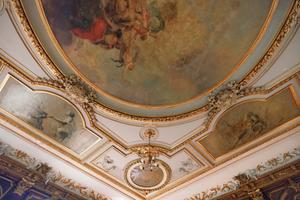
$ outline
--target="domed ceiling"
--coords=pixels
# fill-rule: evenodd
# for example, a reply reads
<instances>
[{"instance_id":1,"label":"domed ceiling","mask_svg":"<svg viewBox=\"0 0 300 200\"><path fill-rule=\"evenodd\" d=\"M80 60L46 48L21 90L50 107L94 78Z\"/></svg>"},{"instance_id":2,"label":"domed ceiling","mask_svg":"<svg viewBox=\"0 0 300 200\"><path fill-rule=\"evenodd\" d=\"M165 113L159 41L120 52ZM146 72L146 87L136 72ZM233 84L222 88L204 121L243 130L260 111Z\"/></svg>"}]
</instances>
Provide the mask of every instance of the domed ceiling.
<instances>
[{"instance_id":1,"label":"domed ceiling","mask_svg":"<svg viewBox=\"0 0 300 200\"><path fill-rule=\"evenodd\" d=\"M213 90L230 79L241 80L260 59L261 54L265 52L263 48L257 49L260 44L268 45L275 37L274 33L279 30L289 9L289 3L267 0L244 1L240 0L218 1L209 1L195 0L187 1L165 0L88 0L45 0L37 1L34 6L30 1L25 1L24 6L29 14L31 23L41 29L36 31L46 47L54 45L54 48L46 48L61 72L65 74L76 73L98 93L99 103L115 111L137 116L156 117L172 116L190 112L203 106L206 101L205 97ZM273 34L265 32L267 27L271 30ZM33 14L34 10L38 10L39 15Z\"/></svg>"},{"instance_id":2,"label":"domed ceiling","mask_svg":"<svg viewBox=\"0 0 300 200\"><path fill-rule=\"evenodd\" d=\"M219 176L220 172L228 177L249 168L250 159L263 159L272 154L288 152L298 144L300 119L300 19L300 0L228 0L224 1L174 0L18 0L6 1L0 0L0 24L6 28L0 29L0 139L12 146L17 145L25 150L29 149L43 161L53 163L58 170L71 174L82 184L95 187L115 199L182 199L198 192L197 198L226 193L236 189L236 185L230 185L226 177ZM64 165L37 152L43 151L64 161ZM96 195L93 191L88 193L79 185L82 194ZM215 179L224 181L223 185L215 186ZM72 173L72 167L85 174ZM202 182L209 179L214 182L212 190L210 182ZM69 185L78 184L69 181L62 179ZM95 179L99 185L90 181L89 177ZM190 188L183 193L179 189ZM164 197L174 194L175 198Z\"/></svg>"}]
</instances>

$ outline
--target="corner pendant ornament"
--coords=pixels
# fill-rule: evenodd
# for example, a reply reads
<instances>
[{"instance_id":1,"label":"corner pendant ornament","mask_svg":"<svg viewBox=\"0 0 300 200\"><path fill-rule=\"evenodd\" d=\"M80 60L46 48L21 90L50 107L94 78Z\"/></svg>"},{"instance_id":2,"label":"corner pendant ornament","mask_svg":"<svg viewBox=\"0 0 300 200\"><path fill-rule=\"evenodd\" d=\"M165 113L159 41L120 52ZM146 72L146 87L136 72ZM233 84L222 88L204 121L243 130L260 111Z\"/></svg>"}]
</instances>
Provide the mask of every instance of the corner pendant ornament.
<instances>
[{"instance_id":1,"label":"corner pendant ornament","mask_svg":"<svg viewBox=\"0 0 300 200\"><path fill-rule=\"evenodd\" d=\"M71 75L66 77L65 77L62 83L64 86L66 91L71 98L76 101L80 103L91 103L95 101L96 99L96 92L82 81L80 78L75 75Z\"/></svg>"},{"instance_id":2,"label":"corner pendant ornament","mask_svg":"<svg viewBox=\"0 0 300 200\"><path fill-rule=\"evenodd\" d=\"M208 102L209 114L208 112L209 117L215 116L217 113L228 108L236 103L238 99L242 98L243 97L263 91L263 87L253 87L255 88L250 87L246 87L242 88L241 84L240 84L235 81L231 81L224 85L220 91L216 92L215 91L211 93L208 97L209 104Z\"/></svg>"},{"instance_id":3,"label":"corner pendant ornament","mask_svg":"<svg viewBox=\"0 0 300 200\"><path fill-rule=\"evenodd\" d=\"M71 100L81 105L88 104L93 104L96 100L97 96L95 91L81 80L78 76L74 75L69 75L57 80L47 79L38 79L38 82L56 87L57 89L64 90L64 91L68 96Z\"/></svg>"}]
</instances>

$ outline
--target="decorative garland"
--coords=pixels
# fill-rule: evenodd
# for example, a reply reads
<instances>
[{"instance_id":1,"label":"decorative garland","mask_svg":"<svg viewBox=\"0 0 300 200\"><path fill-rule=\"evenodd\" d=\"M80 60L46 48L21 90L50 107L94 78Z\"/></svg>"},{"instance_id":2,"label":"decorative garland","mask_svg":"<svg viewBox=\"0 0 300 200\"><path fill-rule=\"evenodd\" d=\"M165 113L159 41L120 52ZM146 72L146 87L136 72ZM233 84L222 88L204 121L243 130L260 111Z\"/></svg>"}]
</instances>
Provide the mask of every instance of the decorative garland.
<instances>
[{"instance_id":1,"label":"decorative garland","mask_svg":"<svg viewBox=\"0 0 300 200\"><path fill-rule=\"evenodd\" d=\"M222 195L236 190L239 189L241 184L242 180L241 178L249 180L256 180L260 177L268 172L292 162L297 160L300 159L300 147L299 147L292 150L282 154L263 163L257 165L256 168L247 170L245 172L241 173L240 173L231 180L221 186L217 186L207 190L194 195L191 197L184 199L187 200L210 200L217 197Z\"/></svg>"},{"instance_id":2,"label":"decorative garland","mask_svg":"<svg viewBox=\"0 0 300 200\"><path fill-rule=\"evenodd\" d=\"M9 145L4 143L0 140L0 156L3 155L8 157L21 163L25 165L27 169L30 169L38 172L43 174L46 178L46 183L51 182L52 182L66 189L76 193L88 199L93 200L111 200L111 199L102 194L98 193L93 190L86 187L76 182L71 179L64 177L61 173L54 170L51 167L35 158L34 158L30 156L26 153L20 150L18 150Z\"/></svg>"}]
</instances>

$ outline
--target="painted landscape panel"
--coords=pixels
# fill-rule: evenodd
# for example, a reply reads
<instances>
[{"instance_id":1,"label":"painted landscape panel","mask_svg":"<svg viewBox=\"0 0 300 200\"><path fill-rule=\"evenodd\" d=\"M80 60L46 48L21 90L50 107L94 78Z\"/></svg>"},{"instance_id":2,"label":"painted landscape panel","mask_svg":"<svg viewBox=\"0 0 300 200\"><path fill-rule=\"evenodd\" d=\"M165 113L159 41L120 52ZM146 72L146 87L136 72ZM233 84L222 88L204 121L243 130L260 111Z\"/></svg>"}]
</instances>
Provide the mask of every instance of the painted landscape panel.
<instances>
[{"instance_id":1,"label":"painted landscape panel","mask_svg":"<svg viewBox=\"0 0 300 200\"><path fill-rule=\"evenodd\" d=\"M266 101L259 101L249 102L239 105L228 111L219 119L215 128L208 136L201 140L199 142L216 158L225 154L239 147L256 139L265 134L269 131L279 126L300 115L300 110L289 89L285 89L285 90L271 97Z\"/></svg>"},{"instance_id":2,"label":"painted landscape panel","mask_svg":"<svg viewBox=\"0 0 300 200\"><path fill-rule=\"evenodd\" d=\"M79 113L72 105L61 98L51 94L42 92L34 92L13 78L9 78L0 93L0 107L33 127L41 134L44 134L77 153L80 154L93 144L96 141L100 139L98 137L86 129L84 127L82 119Z\"/></svg>"}]
</instances>

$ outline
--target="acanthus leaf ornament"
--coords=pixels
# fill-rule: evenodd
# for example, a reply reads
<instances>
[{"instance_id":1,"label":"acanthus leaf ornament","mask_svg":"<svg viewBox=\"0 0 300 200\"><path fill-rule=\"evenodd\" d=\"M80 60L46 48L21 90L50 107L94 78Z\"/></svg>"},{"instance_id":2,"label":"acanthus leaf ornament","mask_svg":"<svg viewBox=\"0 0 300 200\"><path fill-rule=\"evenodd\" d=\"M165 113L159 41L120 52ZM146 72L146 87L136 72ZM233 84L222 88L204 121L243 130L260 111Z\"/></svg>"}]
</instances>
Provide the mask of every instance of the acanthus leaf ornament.
<instances>
[{"instance_id":1,"label":"acanthus leaf ornament","mask_svg":"<svg viewBox=\"0 0 300 200\"><path fill-rule=\"evenodd\" d=\"M211 115L223 109L225 109L232 105L236 102L238 98L242 96L242 95L240 92L240 85L235 81L231 81L222 88L218 93L214 94L215 93L210 94L208 98L209 104L209 109L210 107L209 114Z\"/></svg>"},{"instance_id":2,"label":"acanthus leaf ornament","mask_svg":"<svg viewBox=\"0 0 300 200\"><path fill-rule=\"evenodd\" d=\"M79 104L93 104L96 100L96 92L82 81L78 76L71 74L73 75L66 76L60 79L55 80L51 79L47 79L43 78L38 80L39 83L45 83L53 86L59 89L64 91L71 99Z\"/></svg>"},{"instance_id":3,"label":"acanthus leaf ornament","mask_svg":"<svg viewBox=\"0 0 300 200\"><path fill-rule=\"evenodd\" d=\"M260 93L265 90L264 89L263 87L242 87L242 85L235 81L230 81L219 90L218 92L214 91L208 96L208 114L209 118L211 118L217 114L219 112L228 108L236 103L240 98L258 93Z\"/></svg>"},{"instance_id":4,"label":"acanthus leaf ornament","mask_svg":"<svg viewBox=\"0 0 300 200\"><path fill-rule=\"evenodd\" d=\"M16 149L9 145L4 143L0 139L0 155L8 157L21 163L26 166L26 168L31 170L36 173L29 174L29 176L25 178L20 181L20 185L16 192L20 194L25 190L33 186L38 179L42 177L44 178L46 183L51 182L56 184L66 189L78 194L86 199L93 200L110 200L110 198L89 188L78 183L73 180L62 175L60 172L56 171L46 164L32 157L26 153L20 150Z\"/></svg>"},{"instance_id":5,"label":"acanthus leaf ornament","mask_svg":"<svg viewBox=\"0 0 300 200\"><path fill-rule=\"evenodd\" d=\"M217 186L212 188L205 191L200 192L184 200L209 200L239 189L243 186L248 184L250 182L256 180L260 177L268 173L292 162L300 159L300 147L299 147L292 150L279 155L279 156L270 159L263 163L258 164L256 168L247 170L235 176L229 181L221 186ZM251 190L247 191L249 196L256 200L260 200L261 197L259 191L255 191L259 188L251 188ZM275 164L273 160L278 160Z\"/></svg>"}]
</instances>

